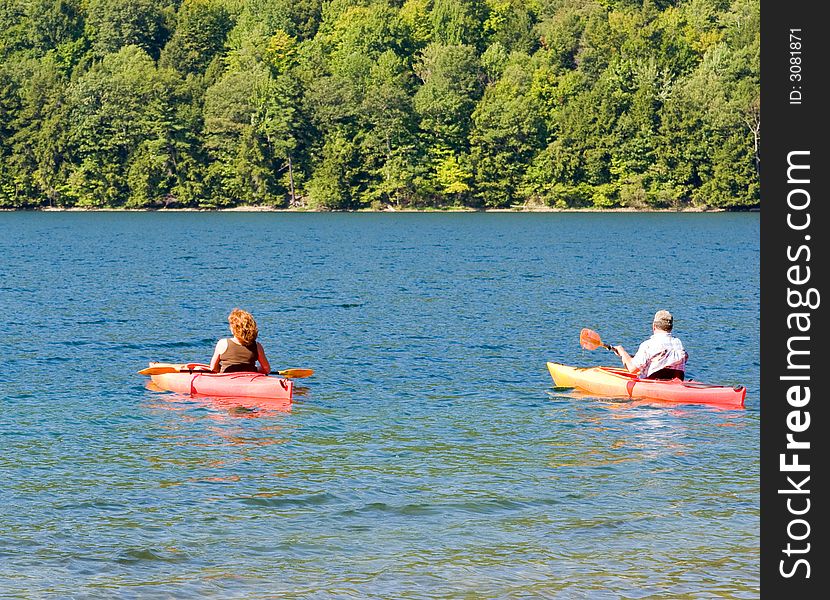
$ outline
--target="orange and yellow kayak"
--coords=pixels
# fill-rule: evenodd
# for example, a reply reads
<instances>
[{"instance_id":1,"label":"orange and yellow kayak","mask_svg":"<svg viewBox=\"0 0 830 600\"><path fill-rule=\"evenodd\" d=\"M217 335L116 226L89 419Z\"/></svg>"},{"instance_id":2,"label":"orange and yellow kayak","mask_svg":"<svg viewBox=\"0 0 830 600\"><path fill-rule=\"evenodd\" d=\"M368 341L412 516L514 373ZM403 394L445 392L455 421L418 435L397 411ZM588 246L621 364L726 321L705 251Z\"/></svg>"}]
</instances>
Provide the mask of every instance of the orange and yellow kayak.
<instances>
[{"instance_id":1,"label":"orange and yellow kayak","mask_svg":"<svg viewBox=\"0 0 830 600\"><path fill-rule=\"evenodd\" d=\"M621 368L607 367L595 367L583 368L548 362L547 366L556 386L577 388L591 394L602 396L655 400L678 403L708 404L726 408L743 408L747 389L743 386L727 386L707 384L689 380L654 380L642 379Z\"/></svg>"}]
</instances>

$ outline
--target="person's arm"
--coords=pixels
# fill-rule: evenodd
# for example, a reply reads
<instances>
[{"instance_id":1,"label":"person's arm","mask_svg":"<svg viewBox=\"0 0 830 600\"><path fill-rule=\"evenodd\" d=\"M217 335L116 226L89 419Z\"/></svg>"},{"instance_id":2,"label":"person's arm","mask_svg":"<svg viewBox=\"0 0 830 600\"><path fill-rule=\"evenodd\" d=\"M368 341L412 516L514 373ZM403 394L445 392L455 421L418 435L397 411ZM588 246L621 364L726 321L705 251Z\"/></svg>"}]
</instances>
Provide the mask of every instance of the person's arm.
<instances>
[{"instance_id":1,"label":"person's arm","mask_svg":"<svg viewBox=\"0 0 830 600\"><path fill-rule=\"evenodd\" d=\"M258 359L259 364L260 362L260 372L264 374L270 373L271 369L269 362L265 354L263 346L257 341Z\"/></svg>"},{"instance_id":2,"label":"person's arm","mask_svg":"<svg viewBox=\"0 0 830 600\"><path fill-rule=\"evenodd\" d=\"M223 338L218 341L215 348L214 353L212 357L209 365L210 371L214 372L214 373L218 371L220 358L221 354L227 350L227 340Z\"/></svg>"},{"instance_id":3,"label":"person's arm","mask_svg":"<svg viewBox=\"0 0 830 600\"><path fill-rule=\"evenodd\" d=\"M636 374L640 372L640 367L634 365L633 359L631 355L626 351L622 345L614 347L615 352L619 355L626 369L630 372Z\"/></svg>"}]
</instances>

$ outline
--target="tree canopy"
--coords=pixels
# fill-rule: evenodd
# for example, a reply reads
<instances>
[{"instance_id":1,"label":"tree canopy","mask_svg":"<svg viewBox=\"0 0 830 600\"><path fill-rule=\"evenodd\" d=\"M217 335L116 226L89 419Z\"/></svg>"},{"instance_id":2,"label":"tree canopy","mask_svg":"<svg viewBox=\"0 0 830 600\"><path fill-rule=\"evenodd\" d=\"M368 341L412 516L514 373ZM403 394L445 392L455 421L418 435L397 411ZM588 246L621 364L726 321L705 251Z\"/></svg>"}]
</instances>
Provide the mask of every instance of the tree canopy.
<instances>
[{"instance_id":1,"label":"tree canopy","mask_svg":"<svg viewBox=\"0 0 830 600\"><path fill-rule=\"evenodd\" d=\"M759 206L760 68L760 0L5 0L0 7L0 207L228 207L244 205L301 206L318 209L550 206L554 207L743 208Z\"/></svg>"}]
</instances>

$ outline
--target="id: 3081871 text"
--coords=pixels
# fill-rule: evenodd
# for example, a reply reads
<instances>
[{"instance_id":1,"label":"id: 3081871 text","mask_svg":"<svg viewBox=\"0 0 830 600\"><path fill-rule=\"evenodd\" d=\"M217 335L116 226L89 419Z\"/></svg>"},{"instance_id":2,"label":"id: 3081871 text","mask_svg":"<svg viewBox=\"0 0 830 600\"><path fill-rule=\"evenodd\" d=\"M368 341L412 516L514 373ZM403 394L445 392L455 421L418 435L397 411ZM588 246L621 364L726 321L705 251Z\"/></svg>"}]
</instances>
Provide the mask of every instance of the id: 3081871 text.
<instances>
[{"instance_id":1,"label":"id: 3081871 text","mask_svg":"<svg viewBox=\"0 0 830 600\"><path fill-rule=\"evenodd\" d=\"M789 31L789 62L788 60L790 89L789 94L789 104L794 105L798 105L802 104L803 99L802 80L803 82L802 33L801 28L791 28Z\"/></svg>"}]
</instances>

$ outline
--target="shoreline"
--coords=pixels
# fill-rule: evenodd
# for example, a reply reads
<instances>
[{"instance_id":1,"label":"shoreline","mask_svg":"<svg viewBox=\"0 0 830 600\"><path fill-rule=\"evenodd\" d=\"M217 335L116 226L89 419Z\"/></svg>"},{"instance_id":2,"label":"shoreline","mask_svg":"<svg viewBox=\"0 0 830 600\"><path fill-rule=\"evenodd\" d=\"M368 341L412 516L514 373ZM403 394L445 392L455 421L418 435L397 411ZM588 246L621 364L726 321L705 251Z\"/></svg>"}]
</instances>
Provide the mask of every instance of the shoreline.
<instances>
[{"instance_id":1,"label":"shoreline","mask_svg":"<svg viewBox=\"0 0 830 600\"><path fill-rule=\"evenodd\" d=\"M382 213L386 214L403 213L712 213L735 212L760 212L760 207L734 208L710 208L686 207L677 209L671 208L578 208L524 207L479 209L466 207L432 208L418 209L414 208L398 209L392 208L380 209L324 210L304 208L278 208L267 206L242 206L229 208L144 208L98 207L91 208L79 207L40 207L18 208L0 208L0 212L86 212L164 213L197 212L209 213L218 212L229 212L310 213Z\"/></svg>"}]
</instances>

